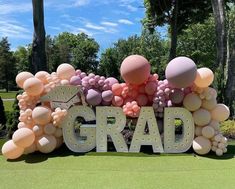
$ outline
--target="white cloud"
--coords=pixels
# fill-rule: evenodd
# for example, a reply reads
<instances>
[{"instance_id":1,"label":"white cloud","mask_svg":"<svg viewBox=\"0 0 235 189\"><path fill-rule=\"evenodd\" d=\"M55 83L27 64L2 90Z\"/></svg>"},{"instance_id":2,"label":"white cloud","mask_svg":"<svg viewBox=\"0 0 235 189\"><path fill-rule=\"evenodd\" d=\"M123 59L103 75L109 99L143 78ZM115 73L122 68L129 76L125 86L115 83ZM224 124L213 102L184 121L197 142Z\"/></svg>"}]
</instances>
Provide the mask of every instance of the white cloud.
<instances>
[{"instance_id":1,"label":"white cloud","mask_svg":"<svg viewBox=\"0 0 235 189\"><path fill-rule=\"evenodd\" d=\"M87 23L85 26L85 27L96 30L101 30L101 31L105 30L105 27L96 25L91 23Z\"/></svg>"},{"instance_id":2,"label":"white cloud","mask_svg":"<svg viewBox=\"0 0 235 189\"><path fill-rule=\"evenodd\" d=\"M113 22L103 21L102 20L101 25L102 25L114 27L118 26L118 24Z\"/></svg>"},{"instance_id":3,"label":"white cloud","mask_svg":"<svg viewBox=\"0 0 235 189\"><path fill-rule=\"evenodd\" d=\"M95 30L102 31L106 33L116 33L119 31L117 29L113 28L108 28L103 26L97 25L94 24L89 22L90 23L86 23L85 26L87 28Z\"/></svg>"},{"instance_id":4,"label":"white cloud","mask_svg":"<svg viewBox=\"0 0 235 189\"><path fill-rule=\"evenodd\" d=\"M32 37L32 33L28 28L17 22L13 20L5 20L1 18L0 21L0 26L1 24L0 31L0 36L3 37L8 36L6 37L17 39L31 39Z\"/></svg>"},{"instance_id":5,"label":"white cloud","mask_svg":"<svg viewBox=\"0 0 235 189\"><path fill-rule=\"evenodd\" d=\"M131 21L126 19L119 19L118 22L122 24L131 25L135 24Z\"/></svg>"},{"instance_id":6,"label":"white cloud","mask_svg":"<svg viewBox=\"0 0 235 189\"><path fill-rule=\"evenodd\" d=\"M138 10L138 8L131 5L128 5L126 6L128 10L134 12Z\"/></svg>"},{"instance_id":7,"label":"white cloud","mask_svg":"<svg viewBox=\"0 0 235 189\"><path fill-rule=\"evenodd\" d=\"M3 15L15 13L21 13L28 12L32 10L32 4L30 3L3 3L0 2L0 15Z\"/></svg>"},{"instance_id":8,"label":"white cloud","mask_svg":"<svg viewBox=\"0 0 235 189\"><path fill-rule=\"evenodd\" d=\"M74 5L78 7L84 6L89 4L90 2L90 0L75 0Z\"/></svg>"},{"instance_id":9,"label":"white cloud","mask_svg":"<svg viewBox=\"0 0 235 189\"><path fill-rule=\"evenodd\" d=\"M62 24L63 28L65 28L69 30L69 32L76 34L84 32L82 33L84 33L88 35L89 36L93 36L95 33L88 30L84 28L78 27L72 25L66 24Z\"/></svg>"}]
</instances>

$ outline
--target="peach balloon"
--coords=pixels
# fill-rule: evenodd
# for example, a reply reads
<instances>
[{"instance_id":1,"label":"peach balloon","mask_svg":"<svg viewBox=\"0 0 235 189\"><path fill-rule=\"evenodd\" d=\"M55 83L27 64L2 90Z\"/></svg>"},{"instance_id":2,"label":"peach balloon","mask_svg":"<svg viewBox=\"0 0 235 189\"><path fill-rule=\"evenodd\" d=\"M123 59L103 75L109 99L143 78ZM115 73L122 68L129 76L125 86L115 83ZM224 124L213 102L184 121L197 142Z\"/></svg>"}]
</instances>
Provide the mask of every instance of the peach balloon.
<instances>
[{"instance_id":1,"label":"peach balloon","mask_svg":"<svg viewBox=\"0 0 235 189\"><path fill-rule=\"evenodd\" d=\"M196 86L203 88L207 87L212 84L212 83L214 79L214 75L212 71L208 68L201 68L197 70L197 74L196 78L194 82Z\"/></svg>"},{"instance_id":2,"label":"peach balloon","mask_svg":"<svg viewBox=\"0 0 235 189\"><path fill-rule=\"evenodd\" d=\"M118 106L119 107L123 105L123 98L122 98L119 96L114 96L112 100L112 104L115 106Z\"/></svg>"},{"instance_id":3,"label":"peach balloon","mask_svg":"<svg viewBox=\"0 0 235 189\"><path fill-rule=\"evenodd\" d=\"M56 138L56 149L60 147L63 143L63 137L60 137Z\"/></svg>"},{"instance_id":4,"label":"peach balloon","mask_svg":"<svg viewBox=\"0 0 235 189\"><path fill-rule=\"evenodd\" d=\"M230 111L228 107L226 105L222 104L217 104L215 108L211 111L212 119L219 121L226 121L224 120L228 119L229 115L230 115Z\"/></svg>"},{"instance_id":5,"label":"peach balloon","mask_svg":"<svg viewBox=\"0 0 235 189\"><path fill-rule=\"evenodd\" d=\"M196 126L195 129L195 135L197 136L201 136L202 134L202 127Z\"/></svg>"},{"instance_id":6,"label":"peach balloon","mask_svg":"<svg viewBox=\"0 0 235 189\"><path fill-rule=\"evenodd\" d=\"M23 72L19 73L16 77L16 81L17 85L21 88L23 88L23 85L26 80L30 78L33 78L34 77L33 74L32 74L29 72Z\"/></svg>"},{"instance_id":7,"label":"peach balloon","mask_svg":"<svg viewBox=\"0 0 235 189\"><path fill-rule=\"evenodd\" d=\"M203 126L208 125L211 119L211 115L210 112L204 109L201 108L199 109L193 113L193 115L194 123L199 126Z\"/></svg>"},{"instance_id":8,"label":"peach balloon","mask_svg":"<svg viewBox=\"0 0 235 189\"><path fill-rule=\"evenodd\" d=\"M56 127L52 124L48 124L44 126L44 133L50 135L54 134L56 131Z\"/></svg>"},{"instance_id":9,"label":"peach balloon","mask_svg":"<svg viewBox=\"0 0 235 189\"><path fill-rule=\"evenodd\" d=\"M43 134L43 127L39 125L34 125L32 129L35 135L35 136L39 136Z\"/></svg>"},{"instance_id":10,"label":"peach balloon","mask_svg":"<svg viewBox=\"0 0 235 189\"><path fill-rule=\"evenodd\" d=\"M27 128L21 128L14 132L14 133L12 137L13 142L18 146L23 147L21 148L25 148L29 146L34 142L35 138L35 136L32 130Z\"/></svg>"},{"instance_id":11,"label":"peach balloon","mask_svg":"<svg viewBox=\"0 0 235 189\"><path fill-rule=\"evenodd\" d=\"M48 124L51 120L51 110L49 108L41 106L39 106L35 108L34 109L32 113L32 117L35 123L40 125L44 125Z\"/></svg>"},{"instance_id":12,"label":"peach balloon","mask_svg":"<svg viewBox=\"0 0 235 189\"><path fill-rule=\"evenodd\" d=\"M43 84L47 84L48 83L47 78L49 75L50 74L45 71L40 71L36 73L35 76L37 78L42 81Z\"/></svg>"},{"instance_id":13,"label":"peach balloon","mask_svg":"<svg viewBox=\"0 0 235 189\"><path fill-rule=\"evenodd\" d=\"M27 146L24 150L24 154L28 154L32 153L36 151L36 144L34 143L32 144L28 147Z\"/></svg>"},{"instance_id":14,"label":"peach balloon","mask_svg":"<svg viewBox=\"0 0 235 189\"><path fill-rule=\"evenodd\" d=\"M142 56L138 55L131 55L124 59L124 61L122 62L120 70L122 78L123 78L126 83L134 84L138 85L143 83L147 80L150 75L150 65L147 59Z\"/></svg>"},{"instance_id":15,"label":"peach balloon","mask_svg":"<svg viewBox=\"0 0 235 189\"><path fill-rule=\"evenodd\" d=\"M123 88L121 84L117 83L116 83L112 85L112 91L115 96L120 96L122 92Z\"/></svg>"},{"instance_id":16,"label":"peach balloon","mask_svg":"<svg viewBox=\"0 0 235 189\"><path fill-rule=\"evenodd\" d=\"M211 144L210 140L202 136L198 136L200 137L196 137L193 142L193 148L196 153L200 155L203 155L209 153L211 149Z\"/></svg>"},{"instance_id":17,"label":"peach balloon","mask_svg":"<svg viewBox=\"0 0 235 189\"><path fill-rule=\"evenodd\" d=\"M14 140L10 140L8 141L3 145L2 149L2 153L5 158L10 159L16 159L22 155L24 151L24 148L18 146L12 141Z\"/></svg>"},{"instance_id":18,"label":"peach balloon","mask_svg":"<svg viewBox=\"0 0 235 189\"><path fill-rule=\"evenodd\" d=\"M136 99L137 102L139 106L143 106L147 105L148 101L148 100L147 96L143 94L139 94Z\"/></svg>"},{"instance_id":19,"label":"peach balloon","mask_svg":"<svg viewBox=\"0 0 235 189\"><path fill-rule=\"evenodd\" d=\"M216 98L213 97L208 100L204 99L202 102L202 107L208 110L211 110L215 108L217 104L217 102Z\"/></svg>"},{"instance_id":20,"label":"peach balloon","mask_svg":"<svg viewBox=\"0 0 235 189\"><path fill-rule=\"evenodd\" d=\"M202 135L207 138L208 138L208 139L213 137L215 134L215 129L214 131L213 127L209 126L206 126L202 128Z\"/></svg>"},{"instance_id":21,"label":"peach balloon","mask_svg":"<svg viewBox=\"0 0 235 189\"><path fill-rule=\"evenodd\" d=\"M56 72L57 72L58 77L63 80L71 80L69 79L73 76L75 76L75 70L73 66L69 64L65 63L64 63L60 65L59 65Z\"/></svg>"},{"instance_id":22,"label":"peach balloon","mask_svg":"<svg viewBox=\"0 0 235 189\"><path fill-rule=\"evenodd\" d=\"M52 135L41 135L43 136L39 137L37 143L36 142L37 148L38 150L43 153L49 153L51 152L56 148L57 142L56 138Z\"/></svg>"},{"instance_id":23,"label":"peach balloon","mask_svg":"<svg viewBox=\"0 0 235 189\"><path fill-rule=\"evenodd\" d=\"M201 99L200 98L197 94L193 93L188 93L190 94L186 95L183 101L183 103L184 107L190 111L195 111L200 108L200 107L202 103Z\"/></svg>"},{"instance_id":24,"label":"peach balloon","mask_svg":"<svg viewBox=\"0 0 235 189\"><path fill-rule=\"evenodd\" d=\"M57 128L54 134L56 138L57 136L57 138L63 136L63 133L61 128Z\"/></svg>"},{"instance_id":25,"label":"peach balloon","mask_svg":"<svg viewBox=\"0 0 235 189\"><path fill-rule=\"evenodd\" d=\"M30 78L28 79L24 82L23 87L26 93L31 96L36 96L40 95L43 91L44 90L44 86L42 82L40 82L42 81L36 78Z\"/></svg>"}]
</instances>

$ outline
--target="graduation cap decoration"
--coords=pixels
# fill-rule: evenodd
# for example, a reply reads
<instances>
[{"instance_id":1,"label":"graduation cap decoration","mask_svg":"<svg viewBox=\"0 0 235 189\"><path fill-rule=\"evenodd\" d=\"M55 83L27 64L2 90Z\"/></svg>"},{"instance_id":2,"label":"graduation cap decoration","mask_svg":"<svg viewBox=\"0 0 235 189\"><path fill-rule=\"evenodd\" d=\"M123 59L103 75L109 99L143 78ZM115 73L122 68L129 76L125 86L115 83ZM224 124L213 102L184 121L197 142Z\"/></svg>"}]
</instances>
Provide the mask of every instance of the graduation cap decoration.
<instances>
[{"instance_id":1,"label":"graduation cap decoration","mask_svg":"<svg viewBox=\"0 0 235 189\"><path fill-rule=\"evenodd\" d=\"M78 104L87 105L85 101L85 98L81 86L56 86L56 87L44 96L40 98L41 102L50 102L52 108L56 108L59 107L63 109L68 109L75 104Z\"/></svg>"}]
</instances>

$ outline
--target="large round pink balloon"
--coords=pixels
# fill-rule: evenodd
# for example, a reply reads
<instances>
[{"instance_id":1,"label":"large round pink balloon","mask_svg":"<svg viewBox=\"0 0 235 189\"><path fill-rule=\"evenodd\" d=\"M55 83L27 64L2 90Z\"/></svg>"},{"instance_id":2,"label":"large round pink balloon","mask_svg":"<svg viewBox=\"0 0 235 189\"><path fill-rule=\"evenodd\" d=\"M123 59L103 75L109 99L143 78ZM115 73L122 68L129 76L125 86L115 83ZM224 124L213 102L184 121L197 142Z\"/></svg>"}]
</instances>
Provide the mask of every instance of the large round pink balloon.
<instances>
[{"instance_id":1,"label":"large round pink balloon","mask_svg":"<svg viewBox=\"0 0 235 189\"><path fill-rule=\"evenodd\" d=\"M41 80L40 80L36 78L30 78L28 79L24 82L23 87L26 93L31 96L36 96L40 95L43 91L44 90L44 86Z\"/></svg>"},{"instance_id":2,"label":"large round pink balloon","mask_svg":"<svg viewBox=\"0 0 235 189\"><path fill-rule=\"evenodd\" d=\"M197 69L197 68L194 62L190 58L184 57L177 57L169 62L166 68L165 73L166 78L171 85L177 88L185 88L192 85L196 77Z\"/></svg>"},{"instance_id":3,"label":"large round pink balloon","mask_svg":"<svg viewBox=\"0 0 235 189\"><path fill-rule=\"evenodd\" d=\"M2 149L2 153L5 158L10 159L15 159L19 157L23 154L24 150L24 148L18 146L12 141L14 140L10 140L8 141L3 145Z\"/></svg>"},{"instance_id":4,"label":"large round pink balloon","mask_svg":"<svg viewBox=\"0 0 235 189\"><path fill-rule=\"evenodd\" d=\"M16 81L17 85L21 88L23 88L23 85L26 80L30 78L34 77L33 74L32 74L29 72L23 72L19 73L16 77Z\"/></svg>"},{"instance_id":5,"label":"large round pink balloon","mask_svg":"<svg viewBox=\"0 0 235 189\"><path fill-rule=\"evenodd\" d=\"M23 148L29 147L33 142L34 142L35 138L34 132L30 129L26 128L21 128L14 132L13 136L12 137L13 142L18 146L22 147Z\"/></svg>"},{"instance_id":6,"label":"large round pink balloon","mask_svg":"<svg viewBox=\"0 0 235 189\"><path fill-rule=\"evenodd\" d=\"M126 83L134 84L138 85L143 83L147 80L150 75L150 65L147 59L146 60L143 56L137 55L131 55L124 59L124 61L122 62L120 70L122 78L123 78Z\"/></svg>"},{"instance_id":7,"label":"large round pink balloon","mask_svg":"<svg viewBox=\"0 0 235 189\"><path fill-rule=\"evenodd\" d=\"M101 94L98 90L90 89L89 89L86 96L86 100L89 105L96 106L100 104L102 100L102 98Z\"/></svg>"},{"instance_id":8,"label":"large round pink balloon","mask_svg":"<svg viewBox=\"0 0 235 189\"><path fill-rule=\"evenodd\" d=\"M207 87L212 83L214 79L214 75L212 71L208 68L201 68L197 70L197 74L196 78L194 82L196 86L203 88Z\"/></svg>"},{"instance_id":9,"label":"large round pink balloon","mask_svg":"<svg viewBox=\"0 0 235 189\"><path fill-rule=\"evenodd\" d=\"M48 124L51 120L51 110L48 108L43 106L39 106L35 108L34 109L32 113L32 117L35 123L35 124L44 125Z\"/></svg>"},{"instance_id":10,"label":"large round pink balloon","mask_svg":"<svg viewBox=\"0 0 235 189\"><path fill-rule=\"evenodd\" d=\"M57 143L56 138L52 135L42 135L42 136L38 138L36 145L37 145L37 148L40 152L45 153L49 153L53 151L56 147Z\"/></svg>"},{"instance_id":11,"label":"large round pink balloon","mask_svg":"<svg viewBox=\"0 0 235 189\"><path fill-rule=\"evenodd\" d=\"M75 72L75 70L73 66L69 64L65 63L64 63L60 65L59 65L56 72L59 78L61 79L70 80L71 77L76 75Z\"/></svg>"}]
</instances>

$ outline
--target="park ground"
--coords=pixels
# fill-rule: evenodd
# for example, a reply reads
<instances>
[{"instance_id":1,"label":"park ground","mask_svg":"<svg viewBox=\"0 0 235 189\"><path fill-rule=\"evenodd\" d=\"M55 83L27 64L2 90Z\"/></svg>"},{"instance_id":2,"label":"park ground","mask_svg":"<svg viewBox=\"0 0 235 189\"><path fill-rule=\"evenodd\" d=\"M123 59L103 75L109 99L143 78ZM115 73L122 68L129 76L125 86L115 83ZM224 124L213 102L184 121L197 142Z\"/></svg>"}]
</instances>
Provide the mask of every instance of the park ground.
<instances>
[{"instance_id":1,"label":"park ground","mask_svg":"<svg viewBox=\"0 0 235 189\"><path fill-rule=\"evenodd\" d=\"M140 189L195 189L230 189L234 188L235 162L235 142L230 142L228 149L228 153L221 157L216 157L213 153L205 157L198 156L192 153L188 153L176 155L166 155L139 153L129 154L131 153L117 153L115 152L101 153L92 152L80 155L70 152L65 146L50 154L44 154L36 153L23 156L16 160L7 160L0 154L0 178L1 188L8 189L49 189L53 188L60 189L84 189L94 188L107 189L114 188L123 189L127 189L131 188Z\"/></svg>"},{"instance_id":2,"label":"park ground","mask_svg":"<svg viewBox=\"0 0 235 189\"><path fill-rule=\"evenodd\" d=\"M204 157L196 155L191 152L177 155L163 155L148 153L117 153L115 152L101 153L92 152L84 154L76 154L69 151L65 146L50 154L46 154L36 153L23 156L16 160L6 160L0 153L0 188L7 189L49 189L53 188L60 189L75 189L92 188L108 189L112 188L125 189L133 188L138 189L194 189L218 189L216 188L230 189L234 188L235 164L235 142L230 140L227 154L219 158L213 154L208 155ZM13 92L8 94L4 93L0 93L3 99L13 99L17 93ZM14 100L3 100L6 110L11 111L11 106ZM0 139L0 149L5 141L5 139Z\"/></svg>"}]
</instances>

